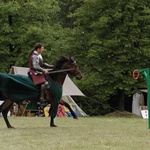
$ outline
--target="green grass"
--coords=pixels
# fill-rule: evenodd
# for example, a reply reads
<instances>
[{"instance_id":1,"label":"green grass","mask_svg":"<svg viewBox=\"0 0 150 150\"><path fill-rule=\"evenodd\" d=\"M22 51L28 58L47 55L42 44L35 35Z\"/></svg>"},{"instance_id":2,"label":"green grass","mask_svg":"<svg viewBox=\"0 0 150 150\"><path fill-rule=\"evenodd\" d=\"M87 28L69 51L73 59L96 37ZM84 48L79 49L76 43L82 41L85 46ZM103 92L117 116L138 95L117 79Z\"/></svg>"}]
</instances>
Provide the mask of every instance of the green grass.
<instances>
[{"instance_id":1,"label":"green grass","mask_svg":"<svg viewBox=\"0 0 150 150\"><path fill-rule=\"evenodd\" d=\"M7 129L4 122L2 117L0 117L0 149L3 150L134 150L132 149L141 150L150 150L150 129L148 129L148 121L149 120L135 117L130 118L120 117L80 117L78 121L71 118L56 118L55 122L58 126L57 128L53 128L49 127L49 117L9 117L12 126L13 126L17 129Z\"/></svg>"}]
</instances>

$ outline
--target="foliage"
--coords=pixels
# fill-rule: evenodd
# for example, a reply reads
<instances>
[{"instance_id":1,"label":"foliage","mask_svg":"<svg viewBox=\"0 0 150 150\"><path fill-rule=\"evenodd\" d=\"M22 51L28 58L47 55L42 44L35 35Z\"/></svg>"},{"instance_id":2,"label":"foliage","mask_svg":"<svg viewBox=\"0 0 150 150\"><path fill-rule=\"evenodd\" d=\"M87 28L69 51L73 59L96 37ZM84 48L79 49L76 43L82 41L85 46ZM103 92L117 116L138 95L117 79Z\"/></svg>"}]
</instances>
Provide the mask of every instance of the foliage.
<instances>
[{"instance_id":1,"label":"foliage","mask_svg":"<svg viewBox=\"0 0 150 150\"><path fill-rule=\"evenodd\" d=\"M84 78L79 82L75 80L74 81L88 98L83 101L78 101L84 110L88 110L90 115L96 115L108 113L110 109L108 101L112 95L118 95L119 109L123 108L124 97L127 95L131 95L135 88L147 86L146 85L144 77L140 77L140 80L134 81L131 75L132 71L136 68L146 68L150 66L149 62L150 52L149 48L150 40L150 4L148 0L138 1L140 0L112 0L114 1L106 0L70 0L72 1L64 0L65 1L57 0L12 0L1 0L0 7L0 55L1 63L0 72L8 72L12 65L21 66L28 66L28 55L35 43L40 42L45 45L45 51L43 54L45 61L52 63L58 56L63 55L68 56L70 55L75 56L80 67L84 74Z\"/></svg>"},{"instance_id":2,"label":"foliage","mask_svg":"<svg viewBox=\"0 0 150 150\"><path fill-rule=\"evenodd\" d=\"M0 39L0 53L2 68L0 68L1 72L7 72L11 65L18 65L22 66L27 65L28 59L28 55L35 43L40 42L45 43L52 43L54 39L53 40L52 34L54 30L55 29L59 30L60 27L53 21L55 14L59 11L59 7L56 5L56 1L54 0L50 1L46 0L35 0L29 1L19 0L16 0L12 1L4 1L0 3L0 13L1 17L0 22L1 26L0 30L1 34ZM49 40L52 39L52 42ZM56 24L56 28L55 25L54 24ZM52 28L54 29L49 29Z\"/></svg>"},{"instance_id":3,"label":"foliage","mask_svg":"<svg viewBox=\"0 0 150 150\"><path fill-rule=\"evenodd\" d=\"M144 68L148 67L150 54L149 48L150 40L150 33L149 35L150 27L149 25L150 21L150 14L149 1L147 0L142 1L134 0L129 1L119 0L112 1L108 0L85 0L83 5L74 13L69 16L76 19L73 25L76 25L76 29L80 30L80 33L82 33L82 41L80 41L80 36L78 42L80 46L85 41L86 44L81 48L80 54L84 60L83 60L86 73L87 81L83 82L83 90L88 89L92 95L90 95L93 99L102 100L100 101L109 99L109 96L118 93L118 91L123 91L122 93L128 94L132 94L134 88L141 86L141 83L146 84L142 79L138 81L134 81L131 75L132 71L136 68Z\"/></svg>"},{"instance_id":4,"label":"foliage","mask_svg":"<svg viewBox=\"0 0 150 150\"><path fill-rule=\"evenodd\" d=\"M73 0L69 0L71 1L65 0L57 0L58 2L58 4L61 10L62 11L58 12L58 17L61 25L65 28L72 28L73 26L74 18L68 17L70 13L74 13L78 7L80 7L82 4L83 3L82 0L77 0L79 1Z\"/></svg>"}]
</instances>

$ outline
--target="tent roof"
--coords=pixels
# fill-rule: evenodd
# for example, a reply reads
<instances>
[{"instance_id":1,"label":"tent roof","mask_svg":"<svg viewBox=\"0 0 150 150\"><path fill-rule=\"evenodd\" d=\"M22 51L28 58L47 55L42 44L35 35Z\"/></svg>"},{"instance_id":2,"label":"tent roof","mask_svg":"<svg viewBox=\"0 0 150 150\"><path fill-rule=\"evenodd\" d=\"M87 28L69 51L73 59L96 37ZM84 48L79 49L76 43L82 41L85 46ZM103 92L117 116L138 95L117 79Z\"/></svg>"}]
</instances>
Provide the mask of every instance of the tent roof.
<instances>
[{"instance_id":1,"label":"tent roof","mask_svg":"<svg viewBox=\"0 0 150 150\"><path fill-rule=\"evenodd\" d=\"M84 95L79 89L67 75L63 86L63 96L69 95L72 96L84 96ZM12 66L10 70L9 74L19 74L26 75L27 77L27 73L29 69L30 68L24 67L20 67Z\"/></svg>"},{"instance_id":2,"label":"tent roof","mask_svg":"<svg viewBox=\"0 0 150 150\"><path fill-rule=\"evenodd\" d=\"M149 91L146 89L140 89L139 91L147 93Z\"/></svg>"}]
</instances>

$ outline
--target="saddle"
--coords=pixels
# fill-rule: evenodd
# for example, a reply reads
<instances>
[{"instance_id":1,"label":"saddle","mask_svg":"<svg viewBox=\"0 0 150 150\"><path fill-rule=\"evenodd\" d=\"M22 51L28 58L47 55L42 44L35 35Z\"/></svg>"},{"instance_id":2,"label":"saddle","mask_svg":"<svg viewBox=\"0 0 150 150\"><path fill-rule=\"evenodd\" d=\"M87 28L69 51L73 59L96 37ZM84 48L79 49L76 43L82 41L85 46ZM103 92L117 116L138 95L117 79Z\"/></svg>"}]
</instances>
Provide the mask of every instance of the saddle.
<instances>
[{"instance_id":1,"label":"saddle","mask_svg":"<svg viewBox=\"0 0 150 150\"><path fill-rule=\"evenodd\" d=\"M35 75L34 71L30 69L29 73L28 71L28 76L31 78L35 85L41 84L45 82L46 82L46 80L44 76L45 75L40 73Z\"/></svg>"},{"instance_id":2,"label":"saddle","mask_svg":"<svg viewBox=\"0 0 150 150\"><path fill-rule=\"evenodd\" d=\"M33 75L35 76L34 79L30 72L28 72L28 76L39 89L41 89L41 84L45 82L46 80L44 75L43 74ZM46 90L45 96L44 96L47 101L50 101L51 99L50 95L50 91L48 90ZM37 79L36 75L37 77L38 75L38 81Z\"/></svg>"}]
</instances>

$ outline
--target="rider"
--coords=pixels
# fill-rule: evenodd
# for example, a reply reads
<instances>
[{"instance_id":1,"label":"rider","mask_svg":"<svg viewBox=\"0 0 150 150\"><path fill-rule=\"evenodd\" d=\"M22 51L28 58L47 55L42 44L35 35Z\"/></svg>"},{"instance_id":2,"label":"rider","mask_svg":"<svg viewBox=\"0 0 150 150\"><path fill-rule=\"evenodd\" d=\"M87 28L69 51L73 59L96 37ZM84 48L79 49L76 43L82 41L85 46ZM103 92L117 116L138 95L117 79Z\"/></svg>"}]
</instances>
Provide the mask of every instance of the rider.
<instances>
[{"instance_id":1,"label":"rider","mask_svg":"<svg viewBox=\"0 0 150 150\"><path fill-rule=\"evenodd\" d=\"M46 89L47 91L50 87L49 83L46 80L44 76L44 75L48 74L48 71L45 69L44 68L54 69L54 66L43 62L43 60L42 55L41 55L44 50L44 46L40 43L39 43L35 44L35 45L33 49L29 55L29 69L30 67L28 74L32 79L35 85L40 85L41 89L40 102L41 103L45 102L45 98L44 97L46 93Z\"/></svg>"}]
</instances>

